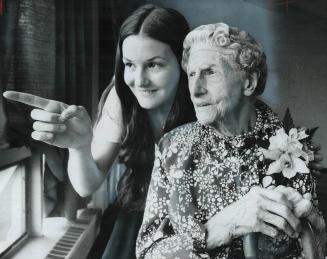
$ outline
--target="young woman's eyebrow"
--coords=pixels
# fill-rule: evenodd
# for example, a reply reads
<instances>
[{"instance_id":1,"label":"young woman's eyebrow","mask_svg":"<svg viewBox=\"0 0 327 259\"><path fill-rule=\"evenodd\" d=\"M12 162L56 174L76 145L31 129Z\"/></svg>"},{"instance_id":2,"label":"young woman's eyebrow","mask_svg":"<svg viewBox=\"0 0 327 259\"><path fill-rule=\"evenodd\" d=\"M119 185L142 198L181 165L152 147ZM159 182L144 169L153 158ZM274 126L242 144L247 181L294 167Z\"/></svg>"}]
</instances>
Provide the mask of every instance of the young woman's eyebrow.
<instances>
[{"instance_id":1,"label":"young woman's eyebrow","mask_svg":"<svg viewBox=\"0 0 327 259\"><path fill-rule=\"evenodd\" d=\"M165 60L165 58L161 56L155 56L153 57L148 59L148 61L152 61L156 59L160 59Z\"/></svg>"},{"instance_id":2,"label":"young woman's eyebrow","mask_svg":"<svg viewBox=\"0 0 327 259\"><path fill-rule=\"evenodd\" d=\"M147 61L152 61L157 59L166 60L164 57L160 56L155 56L153 57L152 57L146 60ZM133 61L128 58L124 57L121 59L126 62L131 62Z\"/></svg>"},{"instance_id":3,"label":"young woman's eyebrow","mask_svg":"<svg viewBox=\"0 0 327 259\"><path fill-rule=\"evenodd\" d=\"M131 60L127 58L123 57L122 60L124 62L131 62Z\"/></svg>"}]
</instances>

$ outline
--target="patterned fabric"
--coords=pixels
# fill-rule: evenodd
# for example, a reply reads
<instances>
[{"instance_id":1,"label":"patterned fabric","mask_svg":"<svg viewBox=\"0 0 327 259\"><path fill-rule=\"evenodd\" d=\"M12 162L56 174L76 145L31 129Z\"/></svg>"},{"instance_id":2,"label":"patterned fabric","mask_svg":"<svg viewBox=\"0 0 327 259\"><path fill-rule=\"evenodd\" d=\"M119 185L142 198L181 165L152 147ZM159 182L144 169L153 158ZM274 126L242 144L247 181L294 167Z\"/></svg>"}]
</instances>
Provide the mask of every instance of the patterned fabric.
<instances>
[{"instance_id":1,"label":"patterned fabric","mask_svg":"<svg viewBox=\"0 0 327 259\"><path fill-rule=\"evenodd\" d=\"M211 251L206 251L206 232L203 224L214 215L243 196L254 186L263 186L267 188L281 184L295 188L302 194L311 193L314 198L313 204L317 204L314 180L310 174L298 174L292 179L283 178L283 174L265 175L269 163L258 149L259 147L268 148L269 144L269 138L282 126L277 116L264 103L257 101L256 106L256 123L254 128L251 132L233 137L221 136L213 127L196 122L184 125L166 134L159 143L156 152L156 159L148 194L143 223L138 236L136 252L139 258L244 258L241 238L235 239L229 244ZM278 240L261 235L259 239L259 248L264 255L270 253L282 258L302 258L299 240L290 238L286 236Z\"/></svg>"}]
</instances>

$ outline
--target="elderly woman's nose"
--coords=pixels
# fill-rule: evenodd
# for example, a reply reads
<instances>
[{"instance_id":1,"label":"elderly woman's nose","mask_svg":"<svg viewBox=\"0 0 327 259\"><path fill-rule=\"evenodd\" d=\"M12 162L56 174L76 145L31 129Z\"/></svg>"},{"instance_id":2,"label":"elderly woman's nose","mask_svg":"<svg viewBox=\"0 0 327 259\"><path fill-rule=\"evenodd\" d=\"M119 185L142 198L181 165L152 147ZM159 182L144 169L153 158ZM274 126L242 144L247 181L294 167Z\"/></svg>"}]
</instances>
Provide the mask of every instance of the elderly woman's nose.
<instances>
[{"instance_id":1,"label":"elderly woman's nose","mask_svg":"<svg viewBox=\"0 0 327 259\"><path fill-rule=\"evenodd\" d=\"M199 77L198 77L194 79L191 86L191 94L196 97L199 97L206 94L207 92L206 86L204 81Z\"/></svg>"}]
</instances>

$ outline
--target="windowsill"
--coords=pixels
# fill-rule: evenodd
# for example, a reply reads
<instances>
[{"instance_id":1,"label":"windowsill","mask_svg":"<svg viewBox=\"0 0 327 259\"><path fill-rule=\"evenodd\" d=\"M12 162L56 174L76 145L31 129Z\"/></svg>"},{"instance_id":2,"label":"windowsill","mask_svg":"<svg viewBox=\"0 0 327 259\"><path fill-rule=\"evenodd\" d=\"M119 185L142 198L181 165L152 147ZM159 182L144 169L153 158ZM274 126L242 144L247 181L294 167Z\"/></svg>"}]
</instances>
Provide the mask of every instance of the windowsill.
<instances>
[{"instance_id":1,"label":"windowsill","mask_svg":"<svg viewBox=\"0 0 327 259\"><path fill-rule=\"evenodd\" d=\"M5 149L2 149L1 151L0 164L0 168L4 167L5 166L9 166L13 164L15 164L22 160L31 156L31 151L28 147L24 146L21 147Z\"/></svg>"},{"instance_id":2,"label":"windowsill","mask_svg":"<svg viewBox=\"0 0 327 259\"><path fill-rule=\"evenodd\" d=\"M15 259L24 259L28 258L39 259L44 259L49 253L55 245L63 236L70 227L80 227L85 229L74 246L71 251L67 256L67 258L86 258L88 252L92 245L94 241L99 227L100 211L92 209L86 209L78 212L81 212L76 222L69 222L66 218L62 217L58 217L46 218L43 221L43 236L39 237L29 238L26 242L17 252L13 254L10 258ZM82 215L85 212L86 217Z\"/></svg>"},{"instance_id":3,"label":"windowsill","mask_svg":"<svg viewBox=\"0 0 327 259\"><path fill-rule=\"evenodd\" d=\"M40 237L29 238L27 242L17 253L13 255L12 259L24 259L28 258L39 259L44 259L49 252L56 243L64 234L69 227L70 226L68 222L65 218L61 217L56 217L52 218L48 218L44 219L43 224L43 231L44 235Z\"/></svg>"}]
</instances>

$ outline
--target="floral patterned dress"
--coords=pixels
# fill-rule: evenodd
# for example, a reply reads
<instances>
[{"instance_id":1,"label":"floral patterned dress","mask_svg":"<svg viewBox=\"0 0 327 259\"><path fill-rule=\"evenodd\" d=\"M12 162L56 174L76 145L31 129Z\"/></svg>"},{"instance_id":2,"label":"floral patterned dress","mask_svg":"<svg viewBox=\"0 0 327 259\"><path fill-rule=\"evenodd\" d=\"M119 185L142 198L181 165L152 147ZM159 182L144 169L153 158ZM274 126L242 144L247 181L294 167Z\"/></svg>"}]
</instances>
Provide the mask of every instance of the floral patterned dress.
<instances>
[{"instance_id":1,"label":"floral patterned dress","mask_svg":"<svg viewBox=\"0 0 327 259\"><path fill-rule=\"evenodd\" d=\"M269 138L282 126L277 116L264 103L257 101L256 106L256 120L255 127L251 132L233 137L220 136L211 126L201 124L197 122L184 125L166 134L161 140L156 151L156 158L151 183L149 188L143 223L140 230L136 246L137 258L244 258L241 238L234 239L230 244L211 251L206 250L206 232L203 224L214 215L242 197L254 186L263 186L267 188L281 184L295 188L302 194L311 193L314 205L317 205L314 178L309 174L298 174L290 180L281 174L265 175L270 162L265 160L259 148L269 148ZM285 235L280 239L273 239L266 236L260 238L259 244L262 254L278 256L278 258L302 258L299 240L290 238ZM260 242L265 244L260 247Z\"/></svg>"},{"instance_id":2,"label":"floral patterned dress","mask_svg":"<svg viewBox=\"0 0 327 259\"><path fill-rule=\"evenodd\" d=\"M313 199L313 203L317 205L314 178L309 174L298 174L290 180L281 174L265 175L270 162L265 160L259 148L269 148L269 138L282 126L277 116L264 103L257 101L256 106L256 121L254 129L250 132L233 137L220 136L213 127L196 122L184 125L168 133L162 138L157 147L155 164L149 189L143 222L137 239L136 252L138 258L240 258L244 258L241 238L234 239L229 245L223 246L211 251L206 250L206 232L204 226L207 220L223 209L243 196L254 186L263 186L267 188L281 184L295 188L302 194L311 193ZM268 245L262 245L262 254L272 254L281 258L302 258L299 240L290 238L285 235L281 240L273 239L266 236L262 238Z\"/></svg>"}]
</instances>

